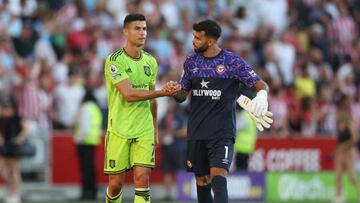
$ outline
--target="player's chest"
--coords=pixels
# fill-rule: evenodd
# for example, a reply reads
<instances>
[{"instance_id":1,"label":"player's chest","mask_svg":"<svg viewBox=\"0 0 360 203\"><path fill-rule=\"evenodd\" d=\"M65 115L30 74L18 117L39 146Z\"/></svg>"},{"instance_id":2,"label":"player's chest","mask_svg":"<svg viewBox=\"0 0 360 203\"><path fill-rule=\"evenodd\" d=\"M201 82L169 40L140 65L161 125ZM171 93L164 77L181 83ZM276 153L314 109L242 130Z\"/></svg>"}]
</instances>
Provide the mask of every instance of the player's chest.
<instances>
[{"instance_id":1,"label":"player's chest","mask_svg":"<svg viewBox=\"0 0 360 203\"><path fill-rule=\"evenodd\" d=\"M130 63L125 65L125 72L129 77L132 83L144 83L148 84L149 83L151 79L153 74L155 74L154 72L149 65L150 64L142 63L136 64Z\"/></svg>"},{"instance_id":2,"label":"player's chest","mask_svg":"<svg viewBox=\"0 0 360 203\"><path fill-rule=\"evenodd\" d=\"M224 63L194 63L194 65L190 67L189 71L192 79L195 78L209 77L216 78L224 78L222 79L230 78L235 75L236 71L230 66Z\"/></svg>"},{"instance_id":3,"label":"player's chest","mask_svg":"<svg viewBox=\"0 0 360 203\"><path fill-rule=\"evenodd\" d=\"M191 80L191 85L192 89L205 89L214 90L216 89L221 90L225 90L232 86L237 86L239 85L239 81L234 79L215 78L211 77L198 77L200 78L195 78Z\"/></svg>"},{"instance_id":4,"label":"player's chest","mask_svg":"<svg viewBox=\"0 0 360 203\"><path fill-rule=\"evenodd\" d=\"M239 86L239 81L234 79L212 78L211 77L207 78L203 78L195 78L191 80L191 87L192 97L197 100L199 99L204 100L220 100L225 97L226 98L232 98L234 94L235 96L237 90Z\"/></svg>"}]
</instances>

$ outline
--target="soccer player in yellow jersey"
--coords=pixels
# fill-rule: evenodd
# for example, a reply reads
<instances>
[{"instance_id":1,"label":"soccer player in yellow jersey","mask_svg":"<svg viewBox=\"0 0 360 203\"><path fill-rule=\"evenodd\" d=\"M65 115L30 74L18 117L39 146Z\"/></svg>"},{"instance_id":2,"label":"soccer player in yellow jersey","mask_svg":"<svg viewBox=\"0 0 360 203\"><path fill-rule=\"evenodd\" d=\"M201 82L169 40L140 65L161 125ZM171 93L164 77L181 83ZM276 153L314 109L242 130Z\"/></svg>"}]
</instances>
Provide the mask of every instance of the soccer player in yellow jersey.
<instances>
[{"instance_id":1,"label":"soccer player in yellow jersey","mask_svg":"<svg viewBox=\"0 0 360 203\"><path fill-rule=\"evenodd\" d=\"M124 182L126 171L132 169L134 173L134 178L135 194L134 203L138 203L151 202L149 181L151 170L155 165L154 151L157 138L157 123L156 119L157 107L155 98L165 96L174 96L180 89L180 85L170 82L163 86L161 90L155 90L155 81L158 67L155 58L148 53L142 50L146 39L147 34L146 19L142 14L130 14L125 17L123 26L123 33L127 40L124 48L118 50L108 56L106 60L104 69L107 89L109 113L106 139L104 167L104 173L108 175L109 179L106 195L106 203L122 203L122 189Z\"/></svg>"}]
</instances>

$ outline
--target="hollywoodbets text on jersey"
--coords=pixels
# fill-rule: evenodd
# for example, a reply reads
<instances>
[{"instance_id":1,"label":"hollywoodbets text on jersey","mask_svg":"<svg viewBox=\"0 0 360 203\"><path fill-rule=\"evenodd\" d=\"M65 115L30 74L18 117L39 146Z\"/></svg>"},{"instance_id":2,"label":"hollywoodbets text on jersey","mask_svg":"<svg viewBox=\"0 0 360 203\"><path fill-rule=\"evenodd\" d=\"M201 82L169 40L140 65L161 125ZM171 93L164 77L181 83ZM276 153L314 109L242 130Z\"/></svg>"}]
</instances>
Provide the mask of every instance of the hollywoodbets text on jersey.
<instances>
[{"instance_id":1,"label":"hollywoodbets text on jersey","mask_svg":"<svg viewBox=\"0 0 360 203\"><path fill-rule=\"evenodd\" d=\"M221 90L206 90L198 89L194 89L193 91L192 89L193 96L208 96L212 97L212 100L220 100L220 97L222 93Z\"/></svg>"}]
</instances>

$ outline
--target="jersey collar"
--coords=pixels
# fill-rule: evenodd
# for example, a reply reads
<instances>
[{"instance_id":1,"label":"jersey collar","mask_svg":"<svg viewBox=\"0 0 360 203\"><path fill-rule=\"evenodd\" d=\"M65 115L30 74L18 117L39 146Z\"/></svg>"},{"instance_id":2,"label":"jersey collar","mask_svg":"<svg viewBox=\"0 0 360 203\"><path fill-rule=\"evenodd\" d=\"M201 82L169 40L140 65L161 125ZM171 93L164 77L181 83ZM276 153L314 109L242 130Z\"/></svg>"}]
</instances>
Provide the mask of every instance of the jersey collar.
<instances>
[{"instance_id":1,"label":"jersey collar","mask_svg":"<svg viewBox=\"0 0 360 203\"><path fill-rule=\"evenodd\" d=\"M140 57L136 58L133 57L128 54L124 48L123 47L123 52L124 52L126 56L133 60L137 61L142 59L142 55L144 55L142 53L143 51L140 52Z\"/></svg>"}]
</instances>

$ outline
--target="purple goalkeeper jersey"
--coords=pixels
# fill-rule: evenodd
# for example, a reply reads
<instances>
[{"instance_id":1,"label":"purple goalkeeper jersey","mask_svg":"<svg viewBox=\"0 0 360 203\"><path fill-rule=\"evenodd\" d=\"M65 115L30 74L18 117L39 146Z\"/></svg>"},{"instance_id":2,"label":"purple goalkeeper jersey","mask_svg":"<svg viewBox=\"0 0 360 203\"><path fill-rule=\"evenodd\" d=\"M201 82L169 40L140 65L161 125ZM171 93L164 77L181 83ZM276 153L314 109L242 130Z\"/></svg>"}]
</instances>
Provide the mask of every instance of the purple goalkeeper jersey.
<instances>
[{"instance_id":1,"label":"purple goalkeeper jersey","mask_svg":"<svg viewBox=\"0 0 360 203\"><path fill-rule=\"evenodd\" d=\"M245 61L235 54L229 51L222 49L220 53L216 56L211 58L206 58L200 53L196 53L188 57L185 62L183 75L180 82L183 89L191 92L190 113L188 123L188 140L204 140L218 138L233 138L235 135L235 125L236 119L235 114L236 100L239 96L240 83L248 87L252 87L260 78Z\"/></svg>"}]
</instances>

